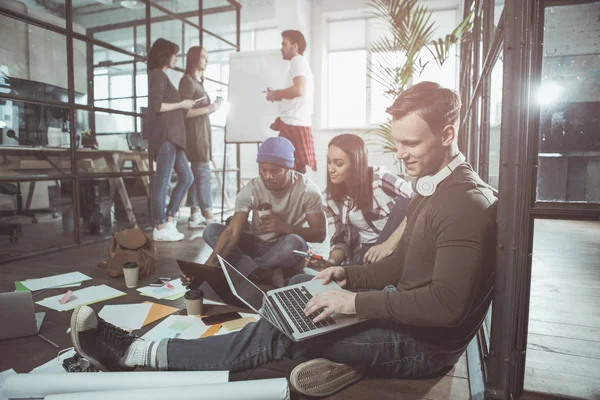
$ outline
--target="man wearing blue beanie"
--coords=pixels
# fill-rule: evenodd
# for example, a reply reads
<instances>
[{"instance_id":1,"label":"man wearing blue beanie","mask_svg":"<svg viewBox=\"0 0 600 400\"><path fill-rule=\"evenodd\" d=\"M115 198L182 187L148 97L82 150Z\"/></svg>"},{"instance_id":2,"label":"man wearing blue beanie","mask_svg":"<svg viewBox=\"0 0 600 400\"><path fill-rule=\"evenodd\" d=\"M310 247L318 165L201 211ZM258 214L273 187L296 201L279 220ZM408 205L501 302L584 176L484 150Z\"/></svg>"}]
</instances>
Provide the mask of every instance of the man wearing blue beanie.
<instances>
[{"instance_id":1,"label":"man wearing blue beanie","mask_svg":"<svg viewBox=\"0 0 600 400\"><path fill-rule=\"evenodd\" d=\"M288 139L280 137L270 137L260 146L257 157L260 176L252 179L237 195L234 215L228 225L214 223L207 226L203 233L204 240L214 250L206 263L219 266L217 254L225 258L244 274L254 281L271 283L278 287L284 286L285 278L295 275L304 265L304 259L294 254L293 250L307 251L308 247L307 242L323 242L326 236L326 220L321 192L316 183L294 169L294 146ZM244 231L250 213L252 213L250 230ZM303 225L308 222L308 228Z\"/></svg>"}]
</instances>

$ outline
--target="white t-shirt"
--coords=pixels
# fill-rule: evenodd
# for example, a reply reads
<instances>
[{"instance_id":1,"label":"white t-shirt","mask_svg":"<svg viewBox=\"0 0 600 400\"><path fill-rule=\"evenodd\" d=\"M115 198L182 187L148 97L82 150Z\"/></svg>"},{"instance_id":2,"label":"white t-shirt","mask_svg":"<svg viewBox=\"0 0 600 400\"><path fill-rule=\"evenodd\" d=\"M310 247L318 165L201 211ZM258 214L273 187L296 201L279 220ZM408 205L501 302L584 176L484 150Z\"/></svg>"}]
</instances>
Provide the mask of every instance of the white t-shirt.
<instances>
[{"instance_id":1,"label":"white t-shirt","mask_svg":"<svg viewBox=\"0 0 600 400\"><path fill-rule=\"evenodd\" d=\"M302 55L296 55L291 61L285 88L288 88L294 85L293 79L299 76L303 76L305 80L305 88L302 95L293 99L284 99L279 102L279 107L280 117L283 122L289 125L302 126L312 126L312 117L314 102L314 80L312 72L309 65L306 60Z\"/></svg>"},{"instance_id":2,"label":"white t-shirt","mask_svg":"<svg viewBox=\"0 0 600 400\"><path fill-rule=\"evenodd\" d=\"M376 242L380 234L375 233L372 229L368 224L365 219L362 211L354 209L349 212L348 216L351 224L358 232L360 239L360 244L371 244Z\"/></svg>"}]
</instances>

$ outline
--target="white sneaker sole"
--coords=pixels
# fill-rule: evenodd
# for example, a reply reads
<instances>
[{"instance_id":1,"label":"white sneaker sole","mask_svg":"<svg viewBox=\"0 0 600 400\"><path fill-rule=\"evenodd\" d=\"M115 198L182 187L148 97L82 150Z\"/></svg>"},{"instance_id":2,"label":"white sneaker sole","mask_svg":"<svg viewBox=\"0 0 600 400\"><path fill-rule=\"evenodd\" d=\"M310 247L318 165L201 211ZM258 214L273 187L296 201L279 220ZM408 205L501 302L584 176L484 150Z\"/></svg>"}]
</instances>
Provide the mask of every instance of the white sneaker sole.
<instances>
[{"instance_id":1,"label":"white sneaker sole","mask_svg":"<svg viewBox=\"0 0 600 400\"><path fill-rule=\"evenodd\" d=\"M364 373L349 365L340 363L336 363L326 359L320 358L305 362L295 367L290 374L290 384L293 390L301 394L313 397L325 397L330 396L359 381L363 377Z\"/></svg>"},{"instance_id":2,"label":"white sneaker sole","mask_svg":"<svg viewBox=\"0 0 600 400\"><path fill-rule=\"evenodd\" d=\"M190 223L192 222L188 223L188 228L191 229L203 229L207 226L206 223L202 222L198 223Z\"/></svg>"},{"instance_id":3,"label":"white sneaker sole","mask_svg":"<svg viewBox=\"0 0 600 400\"><path fill-rule=\"evenodd\" d=\"M83 351L79 342L77 332L77 328L80 323L84 319L85 315L79 315L88 312L83 306L78 306L73 312L71 317L70 324L70 333L71 339L76 351L83 357L90 361L94 366L96 368L107 373L109 370L97 360L88 354Z\"/></svg>"},{"instance_id":4,"label":"white sneaker sole","mask_svg":"<svg viewBox=\"0 0 600 400\"><path fill-rule=\"evenodd\" d=\"M153 236L153 240L155 241L166 242L176 242L181 241L186 237L182 237L178 239L159 238L154 238Z\"/></svg>"}]
</instances>

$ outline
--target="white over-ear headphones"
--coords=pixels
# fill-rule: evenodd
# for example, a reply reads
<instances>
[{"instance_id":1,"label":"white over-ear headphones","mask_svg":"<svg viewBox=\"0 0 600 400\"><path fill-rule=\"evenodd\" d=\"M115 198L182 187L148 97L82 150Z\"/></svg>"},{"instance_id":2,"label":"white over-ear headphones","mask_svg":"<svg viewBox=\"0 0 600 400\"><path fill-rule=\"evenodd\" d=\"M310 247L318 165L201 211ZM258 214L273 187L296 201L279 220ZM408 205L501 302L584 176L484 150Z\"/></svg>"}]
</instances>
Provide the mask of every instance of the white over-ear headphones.
<instances>
[{"instance_id":1,"label":"white over-ear headphones","mask_svg":"<svg viewBox=\"0 0 600 400\"><path fill-rule=\"evenodd\" d=\"M458 166L462 164L466 161L465 156L460 152L447 166L434 175L429 175L418 178L415 184L415 189L418 194L422 196L427 197L432 196L435 192L438 185L452 173Z\"/></svg>"}]
</instances>

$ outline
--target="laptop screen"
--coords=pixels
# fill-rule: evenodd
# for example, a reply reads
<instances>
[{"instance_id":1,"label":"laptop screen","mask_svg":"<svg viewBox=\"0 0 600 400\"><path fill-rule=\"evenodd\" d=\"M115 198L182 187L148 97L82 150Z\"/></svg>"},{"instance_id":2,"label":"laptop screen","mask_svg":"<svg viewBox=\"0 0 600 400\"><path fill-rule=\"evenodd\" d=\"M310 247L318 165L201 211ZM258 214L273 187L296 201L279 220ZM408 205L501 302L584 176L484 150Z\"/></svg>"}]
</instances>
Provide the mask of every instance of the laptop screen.
<instances>
[{"instance_id":1,"label":"laptop screen","mask_svg":"<svg viewBox=\"0 0 600 400\"><path fill-rule=\"evenodd\" d=\"M257 311L261 309L263 305L263 300L265 295L263 291L261 290L223 258L219 257L221 264L225 269L237 294L245 300L253 309Z\"/></svg>"}]
</instances>

